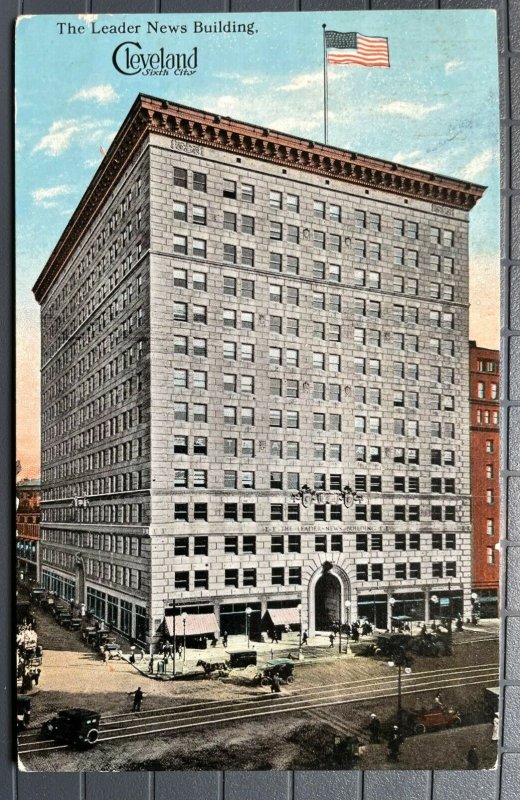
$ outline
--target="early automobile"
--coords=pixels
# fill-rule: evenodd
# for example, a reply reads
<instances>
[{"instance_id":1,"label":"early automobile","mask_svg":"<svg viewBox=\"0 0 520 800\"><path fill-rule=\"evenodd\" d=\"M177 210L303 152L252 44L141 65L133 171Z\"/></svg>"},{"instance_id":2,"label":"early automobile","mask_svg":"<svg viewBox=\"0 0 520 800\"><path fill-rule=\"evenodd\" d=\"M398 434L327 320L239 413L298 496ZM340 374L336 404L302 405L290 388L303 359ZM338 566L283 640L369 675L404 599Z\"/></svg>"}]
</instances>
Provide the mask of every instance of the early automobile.
<instances>
[{"instance_id":1,"label":"early automobile","mask_svg":"<svg viewBox=\"0 0 520 800\"><path fill-rule=\"evenodd\" d=\"M43 724L41 731L42 735L68 745L88 748L95 745L99 736L100 713L80 708L72 708L59 711L57 715Z\"/></svg>"},{"instance_id":2,"label":"early automobile","mask_svg":"<svg viewBox=\"0 0 520 800\"><path fill-rule=\"evenodd\" d=\"M229 652L229 668L244 668L252 664L256 665L257 661L257 654L256 650L248 650L242 651Z\"/></svg>"},{"instance_id":3,"label":"early automobile","mask_svg":"<svg viewBox=\"0 0 520 800\"><path fill-rule=\"evenodd\" d=\"M421 734L430 731L461 726L462 722L459 712L452 709L446 709L434 708L432 709L422 709L417 712L409 712L407 716L406 727L415 734Z\"/></svg>"},{"instance_id":4,"label":"early automobile","mask_svg":"<svg viewBox=\"0 0 520 800\"><path fill-rule=\"evenodd\" d=\"M29 726L31 711L31 698L21 695L17 695L16 701L17 715L17 732L24 730Z\"/></svg>"},{"instance_id":5,"label":"early automobile","mask_svg":"<svg viewBox=\"0 0 520 800\"><path fill-rule=\"evenodd\" d=\"M275 676L279 678L282 683L290 683L294 682L294 677L293 673L294 667L294 662L290 659L281 658L269 661L264 667L261 678L261 685L266 686L271 685Z\"/></svg>"}]
</instances>

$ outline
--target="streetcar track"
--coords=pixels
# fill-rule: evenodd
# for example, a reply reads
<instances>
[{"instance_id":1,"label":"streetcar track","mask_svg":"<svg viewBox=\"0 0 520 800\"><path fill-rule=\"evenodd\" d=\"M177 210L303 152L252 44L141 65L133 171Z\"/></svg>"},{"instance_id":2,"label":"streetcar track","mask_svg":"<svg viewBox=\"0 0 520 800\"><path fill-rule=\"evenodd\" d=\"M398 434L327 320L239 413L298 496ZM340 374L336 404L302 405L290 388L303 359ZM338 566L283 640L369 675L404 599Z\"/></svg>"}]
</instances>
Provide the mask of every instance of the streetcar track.
<instances>
[{"instance_id":1,"label":"streetcar track","mask_svg":"<svg viewBox=\"0 0 520 800\"><path fill-rule=\"evenodd\" d=\"M211 715L218 718L207 718L196 721L187 721L189 717L177 719L176 724L161 728L135 731L135 727L147 727L151 725L158 724L158 720L153 720L129 727L132 732L118 733L120 729L106 730L105 733L118 732L115 736L104 736L99 739L98 743L154 734L161 734L193 728L214 725L236 721L245 721L249 719L294 711L305 711L326 706L345 705L363 701L371 697L376 700L395 696L395 691L387 692L389 687L381 685L374 695L371 686L364 690L360 689L349 697L333 695L331 700L326 698L304 701L303 707L300 700L297 696L284 697L282 708L279 702L267 709L252 709L252 713L241 713L221 718L225 711L216 711ZM460 682L442 687L445 689L484 684L488 683L489 678L499 673L496 666L491 676L482 673L478 675L464 675L454 678ZM25 755L38 752L43 753L66 748L68 745L53 745L49 746L32 747L32 745L44 745L48 742L30 742L22 743L19 749L19 755ZM429 679L425 679L422 684L411 685L407 683L401 694L406 695L429 691L439 683L439 676L437 672ZM467 678L479 678L476 680L467 680ZM446 677L443 681L452 679ZM165 719L163 724L168 723Z\"/></svg>"},{"instance_id":2,"label":"streetcar track","mask_svg":"<svg viewBox=\"0 0 520 800\"><path fill-rule=\"evenodd\" d=\"M283 708L278 707L235 716L228 716L223 719L207 719L202 722L192 722L151 730L119 734L115 736L105 736L97 740L99 744L120 739L127 739L155 734L159 735L176 731L182 731L187 729L238 721L246 721L250 719L277 714L284 714L295 709L284 706ZM301 706L296 710L307 711L314 708L321 708L325 706L346 705L366 700L366 697L355 697L347 698L343 697L339 699L330 700L326 702L314 702L310 705ZM39 752L44 753L64 749L68 745L56 745L49 747L43 747L20 750L19 755L26 755ZM444 689L459 688L466 686L476 686L488 683L486 677L479 680L445 686ZM404 689L401 694L405 695L430 691L436 685L433 681L432 684L421 688L414 687L410 689ZM385 694L371 695L379 700L395 696L395 691Z\"/></svg>"},{"instance_id":3,"label":"streetcar track","mask_svg":"<svg viewBox=\"0 0 520 800\"><path fill-rule=\"evenodd\" d=\"M141 712L127 712L119 714L103 715L100 727L112 724L122 724L136 718L134 713L139 713L139 720L146 716L174 714L183 711L202 709L210 710L212 706L226 707L231 706L235 707L256 702L268 702L271 698L270 694L264 694L255 694L247 698L240 699L212 700L177 705L166 708L149 709ZM417 680L425 676L438 677L439 681L460 678L468 672L498 670L498 663L490 663L481 665L447 668L440 670L425 670L403 676L403 680L408 682ZM397 675L389 674L370 678L358 679L354 681L344 681L327 684L320 686L297 689L291 693L291 697L300 697L321 692L331 691L336 687L355 688L362 684L370 683L371 688L376 684L386 684L397 680ZM20 735L21 740L39 732L39 726L33 726ZM121 718L120 722L116 721Z\"/></svg>"}]
</instances>

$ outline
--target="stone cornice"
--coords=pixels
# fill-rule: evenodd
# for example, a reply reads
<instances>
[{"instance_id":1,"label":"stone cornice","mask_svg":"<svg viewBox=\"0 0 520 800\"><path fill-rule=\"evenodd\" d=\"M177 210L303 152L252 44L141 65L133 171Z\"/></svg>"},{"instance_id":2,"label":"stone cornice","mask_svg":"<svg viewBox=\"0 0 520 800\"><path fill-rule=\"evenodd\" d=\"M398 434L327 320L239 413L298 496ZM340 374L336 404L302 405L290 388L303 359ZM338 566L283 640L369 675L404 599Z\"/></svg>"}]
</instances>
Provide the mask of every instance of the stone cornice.
<instances>
[{"instance_id":1,"label":"stone cornice","mask_svg":"<svg viewBox=\"0 0 520 800\"><path fill-rule=\"evenodd\" d=\"M484 193L486 187L322 144L298 137L191 108L153 97L139 94L110 148L59 240L33 289L36 299L41 303L58 273L146 136L152 133L202 146L230 152L341 181L469 212Z\"/></svg>"}]
</instances>

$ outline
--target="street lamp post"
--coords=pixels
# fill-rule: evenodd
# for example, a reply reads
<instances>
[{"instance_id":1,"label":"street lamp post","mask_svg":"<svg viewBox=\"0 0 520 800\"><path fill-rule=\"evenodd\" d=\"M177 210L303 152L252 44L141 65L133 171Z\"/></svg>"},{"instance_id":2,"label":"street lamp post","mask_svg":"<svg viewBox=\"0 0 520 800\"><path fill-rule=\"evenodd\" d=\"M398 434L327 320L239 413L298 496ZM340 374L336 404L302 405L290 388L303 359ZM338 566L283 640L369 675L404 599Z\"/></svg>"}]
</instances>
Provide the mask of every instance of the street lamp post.
<instances>
[{"instance_id":1,"label":"street lamp post","mask_svg":"<svg viewBox=\"0 0 520 800\"><path fill-rule=\"evenodd\" d=\"M172 599L171 606L172 604L173 615L172 619L173 623L173 643L172 666L172 674L175 675L176 665L176 601ZM165 666L166 668L166 661Z\"/></svg>"},{"instance_id":2,"label":"street lamp post","mask_svg":"<svg viewBox=\"0 0 520 800\"><path fill-rule=\"evenodd\" d=\"M433 617L433 621L432 626L435 631L436 625L435 619L436 615L435 608L439 600L438 596L434 594L430 597L430 601L432 605Z\"/></svg>"},{"instance_id":3,"label":"street lamp post","mask_svg":"<svg viewBox=\"0 0 520 800\"><path fill-rule=\"evenodd\" d=\"M250 644L250 616L252 612L252 610L249 606L245 608L246 620L246 628L247 644L249 650Z\"/></svg>"},{"instance_id":4,"label":"street lamp post","mask_svg":"<svg viewBox=\"0 0 520 800\"><path fill-rule=\"evenodd\" d=\"M394 659L387 662L389 667L398 666L397 704L397 720L400 731L401 730L402 722L402 671L404 667L405 674L411 674L412 671L409 665L410 661L403 646L399 646L395 652Z\"/></svg>"},{"instance_id":5,"label":"street lamp post","mask_svg":"<svg viewBox=\"0 0 520 800\"><path fill-rule=\"evenodd\" d=\"M299 656L301 660L302 650L302 605L298 604L297 608L299 616Z\"/></svg>"},{"instance_id":6,"label":"street lamp post","mask_svg":"<svg viewBox=\"0 0 520 800\"><path fill-rule=\"evenodd\" d=\"M183 667L184 667L186 659L186 622L187 616L188 616L186 612L182 612L181 616L183 624Z\"/></svg>"},{"instance_id":7,"label":"street lamp post","mask_svg":"<svg viewBox=\"0 0 520 800\"><path fill-rule=\"evenodd\" d=\"M391 596L389 600L390 608L391 619L390 620L390 629L392 633L393 631L394 626L393 621L393 609L396 602L396 598L392 596Z\"/></svg>"},{"instance_id":8,"label":"street lamp post","mask_svg":"<svg viewBox=\"0 0 520 800\"><path fill-rule=\"evenodd\" d=\"M472 611L472 624L477 624L478 620L479 599L479 595L475 592L471 593Z\"/></svg>"}]
</instances>

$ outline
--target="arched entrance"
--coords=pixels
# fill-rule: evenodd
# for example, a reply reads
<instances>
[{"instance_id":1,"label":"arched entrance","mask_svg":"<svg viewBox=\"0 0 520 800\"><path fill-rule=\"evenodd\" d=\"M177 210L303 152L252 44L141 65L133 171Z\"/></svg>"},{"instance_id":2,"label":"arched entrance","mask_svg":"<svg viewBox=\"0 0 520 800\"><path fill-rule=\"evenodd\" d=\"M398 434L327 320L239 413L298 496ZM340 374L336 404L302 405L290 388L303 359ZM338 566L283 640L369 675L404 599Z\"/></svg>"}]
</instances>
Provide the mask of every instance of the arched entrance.
<instances>
[{"instance_id":1,"label":"arched entrance","mask_svg":"<svg viewBox=\"0 0 520 800\"><path fill-rule=\"evenodd\" d=\"M330 572L324 572L316 583L314 595L315 615L315 628L322 631L329 630L336 624L337 625L341 617L342 601L342 589L339 577Z\"/></svg>"}]
</instances>

